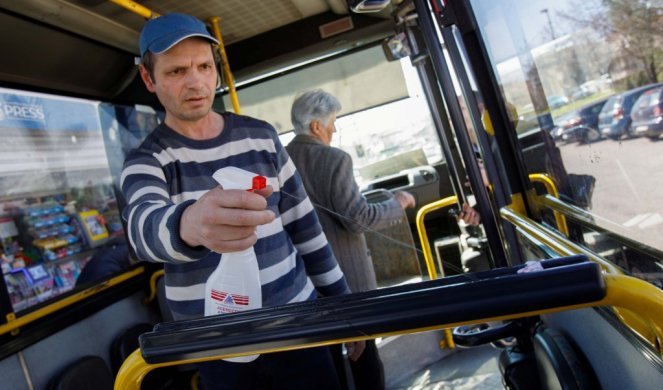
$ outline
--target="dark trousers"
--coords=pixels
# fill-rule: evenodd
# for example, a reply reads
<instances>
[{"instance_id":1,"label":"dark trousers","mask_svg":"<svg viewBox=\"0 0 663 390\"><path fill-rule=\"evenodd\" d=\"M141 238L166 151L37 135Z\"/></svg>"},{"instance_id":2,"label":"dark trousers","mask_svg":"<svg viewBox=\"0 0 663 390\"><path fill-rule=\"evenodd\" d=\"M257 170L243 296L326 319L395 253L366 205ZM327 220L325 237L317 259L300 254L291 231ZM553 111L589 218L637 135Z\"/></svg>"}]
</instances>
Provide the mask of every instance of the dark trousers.
<instances>
[{"instance_id":1,"label":"dark trousers","mask_svg":"<svg viewBox=\"0 0 663 390\"><path fill-rule=\"evenodd\" d=\"M331 346L332 354L342 388L346 390L350 388L348 381L354 384L356 390L385 390L384 370L382 362L379 356L377 347L374 340L366 340L366 348L358 360L354 362L350 360L349 363L351 373L347 372L340 344Z\"/></svg>"},{"instance_id":2,"label":"dark trousers","mask_svg":"<svg viewBox=\"0 0 663 390\"><path fill-rule=\"evenodd\" d=\"M340 389L338 378L328 346L315 348L264 354L252 362L246 363L239 363L227 362L222 360L198 364L203 385L205 390L266 389L282 390L301 389L328 390L336 390Z\"/></svg>"}]
</instances>

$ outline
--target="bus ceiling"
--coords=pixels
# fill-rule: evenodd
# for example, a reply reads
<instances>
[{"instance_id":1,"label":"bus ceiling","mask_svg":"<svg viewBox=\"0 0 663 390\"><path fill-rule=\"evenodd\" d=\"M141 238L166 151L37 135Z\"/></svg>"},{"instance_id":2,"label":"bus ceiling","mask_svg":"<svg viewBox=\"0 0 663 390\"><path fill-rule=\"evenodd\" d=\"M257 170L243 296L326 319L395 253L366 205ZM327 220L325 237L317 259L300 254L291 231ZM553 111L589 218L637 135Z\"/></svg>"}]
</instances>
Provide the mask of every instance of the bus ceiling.
<instances>
[{"instance_id":1,"label":"bus ceiling","mask_svg":"<svg viewBox=\"0 0 663 390\"><path fill-rule=\"evenodd\" d=\"M140 85L133 59L138 53L138 35L145 18L107 0L0 0L0 44L14 55L4 59L0 65L0 83L6 86L119 102L153 104L155 99ZM389 4L380 12L352 13L349 6L360 7L362 1L326 0L283 0L266 2L262 0L244 0L240 8L233 3L209 0L158 1L147 0L139 4L157 13L205 11L192 14L206 21L215 16L221 17L220 26L233 75L237 83L262 77L277 70L344 52L376 42L393 33L394 24L390 15L393 7ZM20 38L15 36L15 31L22 31Z\"/></svg>"}]
</instances>

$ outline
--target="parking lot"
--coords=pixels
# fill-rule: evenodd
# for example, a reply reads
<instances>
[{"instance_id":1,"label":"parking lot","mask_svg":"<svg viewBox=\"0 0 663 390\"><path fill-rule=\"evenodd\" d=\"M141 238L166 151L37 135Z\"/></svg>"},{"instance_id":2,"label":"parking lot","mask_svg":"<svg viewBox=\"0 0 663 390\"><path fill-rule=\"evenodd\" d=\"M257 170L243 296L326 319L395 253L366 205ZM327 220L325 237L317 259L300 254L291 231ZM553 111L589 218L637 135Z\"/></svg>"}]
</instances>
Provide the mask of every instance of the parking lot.
<instances>
[{"instance_id":1,"label":"parking lot","mask_svg":"<svg viewBox=\"0 0 663 390\"><path fill-rule=\"evenodd\" d=\"M593 204L592 213L596 215L596 222L600 225L658 249L663 250L663 154L663 140L654 141L644 138L618 140L603 140L589 144L559 144L567 172L572 173L593 175L596 179L596 185L593 195Z\"/></svg>"}]
</instances>

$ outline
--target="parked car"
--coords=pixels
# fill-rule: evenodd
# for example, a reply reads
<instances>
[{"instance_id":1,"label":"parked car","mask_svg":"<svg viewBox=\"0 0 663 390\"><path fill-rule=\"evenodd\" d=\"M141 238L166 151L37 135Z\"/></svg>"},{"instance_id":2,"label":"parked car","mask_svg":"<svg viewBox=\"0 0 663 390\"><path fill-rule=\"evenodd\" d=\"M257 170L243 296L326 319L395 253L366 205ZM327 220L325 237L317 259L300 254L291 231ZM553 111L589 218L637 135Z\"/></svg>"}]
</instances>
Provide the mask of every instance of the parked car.
<instances>
[{"instance_id":1,"label":"parked car","mask_svg":"<svg viewBox=\"0 0 663 390\"><path fill-rule=\"evenodd\" d=\"M640 95L645 92L663 85L663 83L657 83L644 86L629 90L612 96L605 104L599 115L599 131L605 137L616 140L625 135L632 136L631 129L631 110L635 102Z\"/></svg>"},{"instance_id":2,"label":"parked car","mask_svg":"<svg viewBox=\"0 0 663 390\"><path fill-rule=\"evenodd\" d=\"M653 140L658 139L663 131L663 86L644 92L635 102L631 111L632 122L631 124L632 132L637 135L643 135Z\"/></svg>"},{"instance_id":3,"label":"parked car","mask_svg":"<svg viewBox=\"0 0 663 390\"><path fill-rule=\"evenodd\" d=\"M574 141L585 143L594 142L602 138L598 128L598 116L608 99L608 97L583 106L560 117L554 120L557 126L552 130L552 135L555 140L561 140L568 143Z\"/></svg>"},{"instance_id":4,"label":"parked car","mask_svg":"<svg viewBox=\"0 0 663 390\"><path fill-rule=\"evenodd\" d=\"M569 103L569 99L565 96L557 95L552 95L547 97L547 102L550 109L553 109L558 108L565 105Z\"/></svg>"}]
</instances>

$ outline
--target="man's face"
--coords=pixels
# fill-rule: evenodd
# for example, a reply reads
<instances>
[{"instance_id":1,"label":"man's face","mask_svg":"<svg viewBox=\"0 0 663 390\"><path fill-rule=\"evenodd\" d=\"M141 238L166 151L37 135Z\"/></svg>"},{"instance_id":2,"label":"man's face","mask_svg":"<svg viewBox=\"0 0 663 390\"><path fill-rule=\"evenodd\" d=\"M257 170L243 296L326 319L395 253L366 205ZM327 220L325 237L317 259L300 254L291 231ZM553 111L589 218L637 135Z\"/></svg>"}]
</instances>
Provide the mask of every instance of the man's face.
<instances>
[{"instance_id":1,"label":"man's face","mask_svg":"<svg viewBox=\"0 0 663 390\"><path fill-rule=\"evenodd\" d=\"M140 67L141 76L148 90L155 93L166 110L167 115L183 121L195 121L204 117L209 113L213 102L217 78L217 74L210 43L204 39L188 38L177 44L164 53L155 55L153 80L144 67Z\"/></svg>"},{"instance_id":2,"label":"man's face","mask_svg":"<svg viewBox=\"0 0 663 390\"><path fill-rule=\"evenodd\" d=\"M335 113L329 120L328 124L325 126L321 121L315 121L314 130L312 133L326 145L330 145L334 132L336 132L335 124L336 118Z\"/></svg>"}]
</instances>

